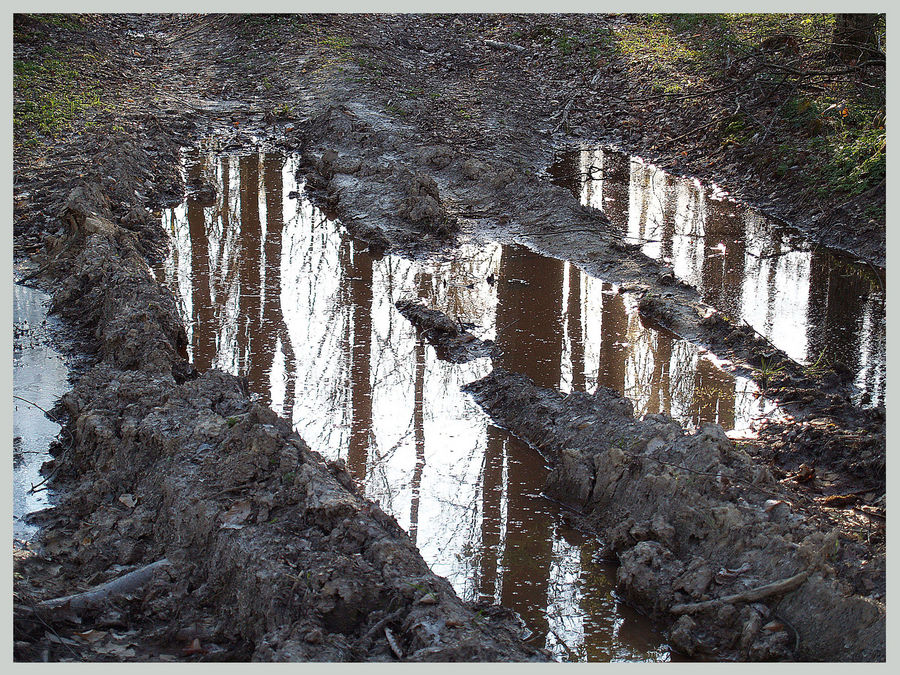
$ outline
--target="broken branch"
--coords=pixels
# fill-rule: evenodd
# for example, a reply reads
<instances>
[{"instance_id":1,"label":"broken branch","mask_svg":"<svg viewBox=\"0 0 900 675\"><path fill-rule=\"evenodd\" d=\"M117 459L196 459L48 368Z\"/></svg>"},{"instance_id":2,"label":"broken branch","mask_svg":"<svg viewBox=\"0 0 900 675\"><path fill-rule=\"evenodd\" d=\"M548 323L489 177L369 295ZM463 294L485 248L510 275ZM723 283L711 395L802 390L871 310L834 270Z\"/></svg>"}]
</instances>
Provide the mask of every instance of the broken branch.
<instances>
[{"instance_id":1,"label":"broken branch","mask_svg":"<svg viewBox=\"0 0 900 675\"><path fill-rule=\"evenodd\" d=\"M708 609L715 608L723 604L754 602L762 599L794 590L804 583L809 575L807 570L794 576L743 592L703 602L680 604L672 606L670 610L675 615L698 613Z\"/></svg>"},{"instance_id":2,"label":"broken branch","mask_svg":"<svg viewBox=\"0 0 900 675\"><path fill-rule=\"evenodd\" d=\"M95 608L115 597L122 596L135 592L152 580L157 571L171 564L169 560L164 558L81 593L43 601L36 605L37 610L49 610L68 609L76 612Z\"/></svg>"}]
</instances>

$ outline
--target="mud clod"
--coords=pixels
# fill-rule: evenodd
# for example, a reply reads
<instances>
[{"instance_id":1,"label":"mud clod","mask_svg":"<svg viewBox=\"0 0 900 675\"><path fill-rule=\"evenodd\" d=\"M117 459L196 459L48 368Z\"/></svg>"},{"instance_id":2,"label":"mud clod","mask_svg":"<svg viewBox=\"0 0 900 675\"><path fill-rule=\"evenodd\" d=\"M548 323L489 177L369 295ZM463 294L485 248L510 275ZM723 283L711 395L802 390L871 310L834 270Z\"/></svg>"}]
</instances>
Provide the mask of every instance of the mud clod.
<instances>
[{"instance_id":1,"label":"mud clod","mask_svg":"<svg viewBox=\"0 0 900 675\"><path fill-rule=\"evenodd\" d=\"M405 299L397 302L396 306L400 313L421 331L426 340L436 349L439 358L455 363L464 363L476 358L491 357L494 353L494 343L489 340L481 340L474 336L459 319L455 321L438 310L429 309L419 301Z\"/></svg>"},{"instance_id":2,"label":"mud clod","mask_svg":"<svg viewBox=\"0 0 900 675\"><path fill-rule=\"evenodd\" d=\"M421 173L410 174L401 179L405 196L398 209L398 215L404 219L421 226L425 226L427 230L441 237L447 237L458 230L458 225L449 215L441 203L437 185L433 178Z\"/></svg>"}]
</instances>

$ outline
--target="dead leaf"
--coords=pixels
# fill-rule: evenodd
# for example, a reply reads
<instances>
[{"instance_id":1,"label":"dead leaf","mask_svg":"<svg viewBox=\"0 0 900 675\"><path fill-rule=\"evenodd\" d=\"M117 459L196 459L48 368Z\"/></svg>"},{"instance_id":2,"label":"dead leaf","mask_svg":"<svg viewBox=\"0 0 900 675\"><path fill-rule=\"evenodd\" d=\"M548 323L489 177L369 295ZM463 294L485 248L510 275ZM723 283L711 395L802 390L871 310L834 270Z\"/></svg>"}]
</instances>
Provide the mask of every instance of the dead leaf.
<instances>
[{"instance_id":1,"label":"dead leaf","mask_svg":"<svg viewBox=\"0 0 900 675\"><path fill-rule=\"evenodd\" d=\"M398 659L403 659L403 654L402 650L396 640L391 630L386 626L384 630L389 645L392 651Z\"/></svg>"},{"instance_id":2,"label":"dead leaf","mask_svg":"<svg viewBox=\"0 0 900 675\"><path fill-rule=\"evenodd\" d=\"M52 643L68 645L78 645L78 643L74 640L62 637L54 633L49 632L45 632L45 638Z\"/></svg>"},{"instance_id":3,"label":"dead leaf","mask_svg":"<svg viewBox=\"0 0 900 675\"><path fill-rule=\"evenodd\" d=\"M137 654L134 649L128 646L111 644L100 647L96 647L97 651L115 656L119 658L133 657Z\"/></svg>"},{"instance_id":4,"label":"dead leaf","mask_svg":"<svg viewBox=\"0 0 900 675\"><path fill-rule=\"evenodd\" d=\"M124 505L129 508L134 508L137 502L136 498L131 494L124 494L119 496L118 501Z\"/></svg>"},{"instance_id":5,"label":"dead leaf","mask_svg":"<svg viewBox=\"0 0 900 675\"><path fill-rule=\"evenodd\" d=\"M194 638L191 644L187 647L183 649L183 653L187 655L196 654L206 654L206 649L202 647L201 643L199 638Z\"/></svg>"},{"instance_id":6,"label":"dead leaf","mask_svg":"<svg viewBox=\"0 0 900 675\"><path fill-rule=\"evenodd\" d=\"M74 636L89 643L93 643L103 639L109 635L108 631L102 631L93 629L83 632L79 632L73 633Z\"/></svg>"},{"instance_id":7,"label":"dead leaf","mask_svg":"<svg viewBox=\"0 0 900 675\"><path fill-rule=\"evenodd\" d=\"M252 507L250 500L244 500L234 504L223 516L223 522L220 529L239 529L243 528L243 524L250 515Z\"/></svg>"}]
</instances>

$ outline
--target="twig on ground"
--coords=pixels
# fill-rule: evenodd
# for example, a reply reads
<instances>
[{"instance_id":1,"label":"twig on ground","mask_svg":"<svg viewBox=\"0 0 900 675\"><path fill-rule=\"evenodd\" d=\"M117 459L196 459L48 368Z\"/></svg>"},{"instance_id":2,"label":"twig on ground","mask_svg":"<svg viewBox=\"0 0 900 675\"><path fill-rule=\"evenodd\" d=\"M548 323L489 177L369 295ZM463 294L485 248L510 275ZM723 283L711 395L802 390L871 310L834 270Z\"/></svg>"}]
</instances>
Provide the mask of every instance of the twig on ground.
<instances>
[{"instance_id":1,"label":"twig on ground","mask_svg":"<svg viewBox=\"0 0 900 675\"><path fill-rule=\"evenodd\" d=\"M158 570L171 565L168 559L164 558L81 593L42 601L35 606L38 611L69 610L76 613L82 611L96 608L113 597L123 596L135 592L152 580Z\"/></svg>"},{"instance_id":2,"label":"twig on ground","mask_svg":"<svg viewBox=\"0 0 900 675\"><path fill-rule=\"evenodd\" d=\"M783 594L794 590L803 584L809 576L809 571L804 571L796 575L743 592L707 601L673 605L670 609L671 613L678 615L685 614L691 614L718 607L723 604L754 602L776 595Z\"/></svg>"}]
</instances>

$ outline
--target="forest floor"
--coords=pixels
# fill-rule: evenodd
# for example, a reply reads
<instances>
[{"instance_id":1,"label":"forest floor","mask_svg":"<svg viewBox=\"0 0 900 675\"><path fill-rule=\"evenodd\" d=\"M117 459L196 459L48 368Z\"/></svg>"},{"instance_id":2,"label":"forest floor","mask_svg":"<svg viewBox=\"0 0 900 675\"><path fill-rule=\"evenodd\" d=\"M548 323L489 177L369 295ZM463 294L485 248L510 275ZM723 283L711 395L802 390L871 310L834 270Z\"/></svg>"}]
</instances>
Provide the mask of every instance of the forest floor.
<instances>
[{"instance_id":1,"label":"forest floor","mask_svg":"<svg viewBox=\"0 0 900 675\"><path fill-rule=\"evenodd\" d=\"M487 628L399 542L408 579L385 578L385 560L363 544L367 573L380 580L382 591L348 590L337 577L307 583L319 620L303 623L287 617L290 592L275 585L255 599L214 573L222 562L255 570L285 562L271 551L287 533L262 532L270 511L299 509L321 570L350 525L321 504L334 491L346 490L353 509L373 519L358 539L400 536L354 494L339 466L326 466L266 412L254 409L238 385L193 372L180 355L184 336L170 295L141 277L141 266L164 255L167 239L154 212L181 201L187 188L178 167L179 148L210 137L221 150L265 145L303 154L309 193L370 246L420 257L452 245L466 231L531 243L558 221L599 229L606 220L545 179L557 151L579 145L609 145L646 158L669 171L714 182L754 206L878 267L884 265L883 123L852 85L842 81L837 108L815 82L772 79L773 55L785 61L806 47L790 40L702 41L703 31L724 28L625 15L293 15L289 16L17 15L14 27L14 248L17 277L37 283L54 297L54 310L72 326L64 341L77 360L75 390L60 407L76 447L54 459L67 513L44 514L44 552L17 552L17 659L387 659L397 657L513 660L546 656L518 645L506 618ZM605 235L592 242L583 234L556 237L549 253L582 262L588 270L637 290L647 319L701 344L758 379L792 416L740 448L779 481L779 498L839 545L820 566L874 612L869 640L847 658L883 659L885 583L885 409L862 409L850 401L850 381L838 368L805 369L788 363L776 373L763 373L774 348L724 318L711 319L695 288L665 281L665 267ZM161 471L174 450L168 437L190 446L199 471L215 471L211 445L221 453L241 442L262 444L275 463L305 458L305 484L270 486L256 468L236 467L252 487L259 559L249 566L219 528L248 518L231 507L224 522L204 518L233 486L205 485L184 469L168 482L135 477L132 464ZM126 609L105 607L81 625L36 603L87 588L163 557L179 570ZM794 646L754 647L754 640L709 639L721 658L816 658L801 641L796 627ZM256 612L249 617L215 614L205 604L222 598L251 604ZM142 501L173 515L156 526L149 511L117 513L143 489ZM210 559L199 563L177 556L186 538L209 548ZM198 432L193 400L206 401L221 419ZM691 640L679 621L680 645L702 654L702 625ZM110 638L143 616L142 637ZM761 631L759 620L741 614L734 630ZM193 502L176 498L177 484L198 491ZM348 558L343 579L364 575ZM436 629L445 639L444 653L427 636ZM419 616L444 602L442 618ZM849 177L834 167L850 165L864 172ZM347 608L356 602L369 613L362 617ZM196 523L184 524L184 510L194 510ZM184 626L170 630L173 611ZM306 550L288 553L309 563Z\"/></svg>"}]
</instances>

